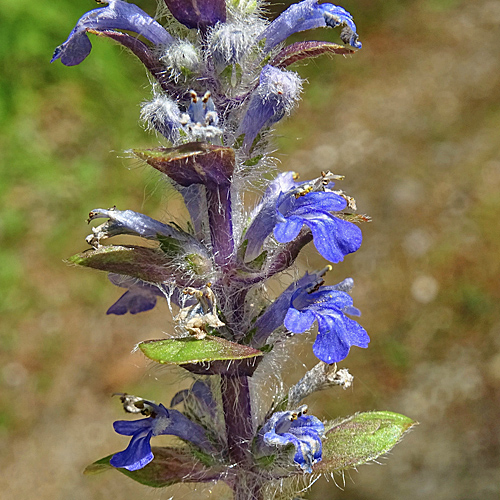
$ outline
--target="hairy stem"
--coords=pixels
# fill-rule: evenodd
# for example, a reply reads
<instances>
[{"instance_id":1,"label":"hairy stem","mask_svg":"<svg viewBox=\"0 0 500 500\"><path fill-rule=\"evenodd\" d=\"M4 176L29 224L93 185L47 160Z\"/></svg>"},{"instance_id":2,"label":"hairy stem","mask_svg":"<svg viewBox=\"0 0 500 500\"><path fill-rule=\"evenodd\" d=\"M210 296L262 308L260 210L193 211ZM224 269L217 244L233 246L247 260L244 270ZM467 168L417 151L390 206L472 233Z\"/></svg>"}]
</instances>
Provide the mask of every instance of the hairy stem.
<instances>
[{"instance_id":1,"label":"hairy stem","mask_svg":"<svg viewBox=\"0 0 500 500\"><path fill-rule=\"evenodd\" d=\"M233 484L234 500L261 500L261 484L257 475L252 472L254 466L250 449L253 434L252 415L249 382L249 376L234 376L230 377L222 375L221 380L223 407L225 418L227 443L230 460L233 466L234 475Z\"/></svg>"},{"instance_id":2,"label":"hairy stem","mask_svg":"<svg viewBox=\"0 0 500 500\"><path fill-rule=\"evenodd\" d=\"M219 186L215 189L211 190L207 189L207 203L211 237L215 263L226 270L231 264L231 258L234 252L234 243L231 210L231 205L230 188L225 186Z\"/></svg>"}]
</instances>

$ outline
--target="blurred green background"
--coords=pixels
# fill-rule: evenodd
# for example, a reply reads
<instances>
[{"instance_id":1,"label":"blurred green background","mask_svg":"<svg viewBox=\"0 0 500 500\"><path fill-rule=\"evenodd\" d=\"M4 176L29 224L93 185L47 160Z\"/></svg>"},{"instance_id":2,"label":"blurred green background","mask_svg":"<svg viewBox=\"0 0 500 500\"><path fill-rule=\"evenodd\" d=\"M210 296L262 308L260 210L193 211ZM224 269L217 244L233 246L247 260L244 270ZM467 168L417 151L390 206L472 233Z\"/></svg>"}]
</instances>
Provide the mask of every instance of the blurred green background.
<instances>
[{"instance_id":1,"label":"blurred green background","mask_svg":"<svg viewBox=\"0 0 500 500\"><path fill-rule=\"evenodd\" d=\"M329 274L331 284L351 275L355 279L354 300L372 340L368 350L354 349L343 364L355 375L354 388L318 394L307 400L314 415L329 418L370 410L392 410L412 417L421 423L382 463L363 467L340 478L317 481L307 498L486 500L500 497L500 216L500 2L496 0L349 0L341 4L354 15L364 48L352 57L323 58L293 69L308 79L300 108L278 128L279 168L301 172L303 180L329 169L346 177L341 187L356 198L359 211L374 218L365 226L363 247ZM159 141L138 126L139 104L150 96L148 78L138 61L111 41L92 38L93 52L81 66L70 68L49 62L54 47L64 41L78 18L96 5L91 0L1 0L0 77L0 320L0 490L4 499L86 499L195 497L191 486L154 493L114 472L92 477L81 476L83 467L94 460L125 447L126 441L112 431L111 423L122 416L119 403L109 397L115 390L135 393L166 402L180 388L190 383L179 372L149 366L140 354L129 352L141 340L160 337L170 326L166 304L139 316L107 317L104 312L122 292L108 283L104 274L68 267L62 260L86 248L86 214L95 207L130 208L167 221L180 212L180 201L155 173L127 157L127 148L155 146ZM305 269L324 267L313 247L299 265ZM296 40L312 38L339 41L335 30L297 35ZM226 490L208 485L202 490L211 498L227 498ZM299 363L283 377L292 384L306 368ZM308 344L297 352L308 367L315 363ZM139 0L135 3L151 14L157 9L154 0ZM275 378L260 376L259 386L269 390ZM269 9L277 14L285 4L274 4Z\"/></svg>"}]
</instances>

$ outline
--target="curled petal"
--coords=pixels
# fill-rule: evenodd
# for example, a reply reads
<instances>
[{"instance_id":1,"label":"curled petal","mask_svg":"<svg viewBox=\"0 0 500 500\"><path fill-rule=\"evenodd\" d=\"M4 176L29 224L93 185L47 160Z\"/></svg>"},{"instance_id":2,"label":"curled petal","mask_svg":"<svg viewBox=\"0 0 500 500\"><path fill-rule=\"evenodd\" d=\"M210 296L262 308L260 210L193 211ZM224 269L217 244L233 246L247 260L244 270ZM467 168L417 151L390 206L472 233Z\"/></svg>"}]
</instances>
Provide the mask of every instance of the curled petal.
<instances>
[{"instance_id":1,"label":"curled petal","mask_svg":"<svg viewBox=\"0 0 500 500\"><path fill-rule=\"evenodd\" d=\"M130 471L141 469L153 460L154 456L151 450L150 440L152 436L152 431L146 431L133 436L128 446L124 451L117 453L111 458L110 463L113 467L124 468Z\"/></svg>"},{"instance_id":2,"label":"curled petal","mask_svg":"<svg viewBox=\"0 0 500 500\"><path fill-rule=\"evenodd\" d=\"M265 45L264 50L268 51L287 38L294 33L311 29L322 27L332 27L343 26L344 29L341 35L342 40L347 43L356 48L361 48L361 44L356 33L356 27L353 21L351 14L342 8L328 3L322 4L318 4L318 0L303 0L303 1L292 5L270 24L259 36L259 40L265 40Z\"/></svg>"},{"instance_id":3,"label":"curled petal","mask_svg":"<svg viewBox=\"0 0 500 500\"><path fill-rule=\"evenodd\" d=\"M173 37L158 23L151 17L135 5L119 0L108 0L108 5L88 12L82 16L66 41L55 49L51 62L60 59L65 66L79 65L89 54L92 47L87 35L87 31L94 30L101 32L107 30L128 30L143 36L152 43L156 45L168 45L174 41Z\"/></svg>"}]
</instances>

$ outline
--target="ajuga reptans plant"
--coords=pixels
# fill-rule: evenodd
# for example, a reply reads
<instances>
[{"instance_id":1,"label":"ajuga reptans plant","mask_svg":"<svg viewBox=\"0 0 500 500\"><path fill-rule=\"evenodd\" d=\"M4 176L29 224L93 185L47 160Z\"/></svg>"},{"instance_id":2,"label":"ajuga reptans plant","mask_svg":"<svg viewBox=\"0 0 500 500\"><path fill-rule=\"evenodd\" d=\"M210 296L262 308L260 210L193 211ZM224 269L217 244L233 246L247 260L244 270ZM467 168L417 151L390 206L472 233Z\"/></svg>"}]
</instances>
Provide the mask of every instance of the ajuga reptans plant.
<instances>
[{"instance_id":1,"label":"ajuga reptans plant","mask_svg":"<svg viewBox=\"0 0 500 500\"><path fill-rule=\"evenodd\" d=\"M157 133L165 145L154 149L133 149L132 154L163 174L182 197L190 217L183 225L161 222L131 210L94 208L88 220L105 219L85 240L93 248L70 259L74 263L108 272L112 283L127 290L108 310L108 314L137 314L153 309L158 300L167 300L175 314L175 329L161 340L144 340L138 346L145 356L158 363L178 365L194 378L190 389L179 392L167 406L144 397L120 394L124 410L144 418L114 422L115 432L131 438L126 447L88 466L88 472L113 468L146 485L162 487L181 482L225 482L235 499L289 498L319 475L337 473L367 462L389 451L413 424L409 418L389 412L370 412L326 422L310 414L303 400L314 391L351 384L352 376L335 364L347 357L351 346L368 348L369 336L356 319L360 314L349 294L354 282L350 277L334 286L323 285L326 272L360 247L362 237L359 225L368 218L357 214L354 200L334 184L343 178L331 172L318 172L317 178L303 181L296 172L275 173L269 145L273 125L289 114L301 97L302 79L288 67L294 63L325 54L349 55L361 48L352 15L339 6L307 0L294 4L272 21L266 19L261 0L162 0L160 12L168 29L132 3L109 0L81 17L65 42L56 49L52 60L71 66L82 63L92 50L89 34L113 39L138 57L152 77L152 98L142 106L141 117L146 128ZM283 372L287 370L286 350L295 335L317 330L312 350L320 362L286 391L277 380L273 401L262 401L254 381L265 376L266 357ZM323 269L304 273L274 298L266 294L266 281L292 269L300 252L313 248L330 263ZM341 44L322 41L303 41L287 45L286 39L294 33L320 27L337 28ZM106 240L123 233L150 240L148 245L112 245ZM244 192L257 186L263 194L252 209L245 209L242 202ZM176 447L154 447L154 436L171 435L180 439Z\"/></svg>"}]
</instances>

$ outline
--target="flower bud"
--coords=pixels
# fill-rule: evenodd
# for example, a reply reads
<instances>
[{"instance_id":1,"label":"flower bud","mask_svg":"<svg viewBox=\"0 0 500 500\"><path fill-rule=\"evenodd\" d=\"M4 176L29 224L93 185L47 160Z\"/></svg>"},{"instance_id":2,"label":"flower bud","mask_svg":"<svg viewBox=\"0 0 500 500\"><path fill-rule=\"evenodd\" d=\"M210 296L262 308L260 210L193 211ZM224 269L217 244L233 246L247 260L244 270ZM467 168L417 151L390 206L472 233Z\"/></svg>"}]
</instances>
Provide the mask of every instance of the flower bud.
<instances>
[{"instance_id":1,"label":"flower bud","mask_svg":"<svg viewBox=\"0 0 500 500\"><path fill-rule=\"evenodd\" d=\"M299 98L302 87L302 82L300 78L297 74L266 65L263 69L260 75L259 85L252 94L246 113L238 130L237 135L244 134L243 148L247 151L249 151L254 140L262 128L270 126L282 119L285 115L289 113Z\"/></svg>"}]
</instances>

